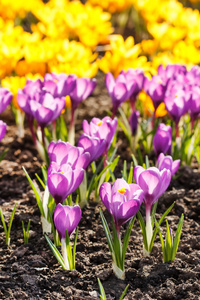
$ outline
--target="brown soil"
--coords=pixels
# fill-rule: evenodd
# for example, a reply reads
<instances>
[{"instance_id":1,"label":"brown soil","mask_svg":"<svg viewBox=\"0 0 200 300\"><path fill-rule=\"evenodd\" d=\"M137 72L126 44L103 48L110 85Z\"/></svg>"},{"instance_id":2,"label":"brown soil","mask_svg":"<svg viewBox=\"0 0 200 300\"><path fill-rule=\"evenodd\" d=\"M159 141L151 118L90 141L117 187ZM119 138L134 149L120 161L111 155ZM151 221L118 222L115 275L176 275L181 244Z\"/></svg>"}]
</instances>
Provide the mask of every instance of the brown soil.
<instances>
[{"instance_id":1,"label":"brown soil","mask_svg":"<svg viewBox=\"0 0 200 300\"><path fill-rule=\"evenodd\" d=\"M40 168L42 163L35 149L28 128L24 139L18 139L17 130L11 113L9 109L0 116L8 125L7 133L0 146L0 153L6 146L9 150L5 158L0 164L0 205L3 211L6 221L8 221L15 203L18 202L11 232L11 243L9 248L5 244L5 237L2 225L0 221L0 299L99 299L99 290L96 278L100 278L105 290L108 299L119 299L125 287L129 284L128 290L125 299L181 299L200 299L200 201L200 174L197 166L190 167L186 166L180 168L178 173L180 177L172 181L168 190L159 200L157 214L157 218L175 201L175 206L167 218L174 232L180 217L183 212L185 219L180 244L175 261L168 263L163 263L160 243L157 235L152 255L146 259L142 255L142 236L137 220L133 227L125 261L126 277L125 281L118 280L112 273L111 257L99 215L99 206L104 207L99 203L95 203L91 201L88 207L84 209L79 228L76 259L76 271L71 272L62 270L53 255L42 233L39 211L32 191L22 169L23 165L31 177L35 177L35 173L41 174ZM103 117L110 106L110 102L106 90L101 88L101 83L93 95L81 105L76 128L80 133L82 121L85 117L89 120L94 116ZM122 168L122 162L125 157L130 162L131 158L127 152L127 140L119 138L118 145L118 152L122 157L116 172L120 175ZM22 220L27 225L29 218L31 222L29 244L23 245ZM103 207L106 218L110 223L110 217ZM119 137L124 136L120 133Z\"/></svg>"}]
</instances>

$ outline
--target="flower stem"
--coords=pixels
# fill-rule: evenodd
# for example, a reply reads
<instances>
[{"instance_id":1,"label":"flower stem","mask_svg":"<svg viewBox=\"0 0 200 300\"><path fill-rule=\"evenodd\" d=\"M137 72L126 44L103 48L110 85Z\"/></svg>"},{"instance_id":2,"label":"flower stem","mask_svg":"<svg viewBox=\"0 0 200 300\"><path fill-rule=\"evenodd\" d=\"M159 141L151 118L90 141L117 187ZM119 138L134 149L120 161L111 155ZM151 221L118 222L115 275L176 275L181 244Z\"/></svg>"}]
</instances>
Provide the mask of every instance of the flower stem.
<instances>
[{"instance_id":1,"label":"flower stem","mask_svg":"<svg viewBox=\"0 0 200 300\"><path fill-rule=\"evenodd\" d=\"M72 145L76 144L75 143L75 110L72 106L71 111L71 118L69 131L68 136L68 142Z\"/></svg>"},{"instance_id":2,"label":"flower stem","mask_svg":"<svg viewBox=\"0 0 200 300\"><path fill-rule=\"evenodd\" d=\"M151 241L153 233L151 218L151 205L147 204L145 205L146 211L146 231L147 241L148 249L145 250L149 251L148 250L150 246ZM148 256L147 254L146 256Z\"/></svg>"},{"instance_id":3,"label":"flower stem","mask_svg":"<svg viewBox=\"0 0 200 300\"><path fill-rule=\"evenodd\" d=\"M62 238L61 241L61 246L62 254L65 265L66 270L70 270L69 265L68 257L67 254L66 243L65 238Z\"/></svg>"}]
</instances>

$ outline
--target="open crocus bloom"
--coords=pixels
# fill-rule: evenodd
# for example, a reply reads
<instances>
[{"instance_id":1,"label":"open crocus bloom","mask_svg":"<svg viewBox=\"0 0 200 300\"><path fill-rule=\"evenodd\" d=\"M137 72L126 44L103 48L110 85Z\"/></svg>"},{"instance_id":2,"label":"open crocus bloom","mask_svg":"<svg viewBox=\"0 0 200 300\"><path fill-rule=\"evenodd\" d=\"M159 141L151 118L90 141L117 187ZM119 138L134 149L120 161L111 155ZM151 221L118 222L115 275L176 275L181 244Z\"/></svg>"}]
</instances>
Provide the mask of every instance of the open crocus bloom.
<instances>
[{"instance_id":1,"label":"open crocus bloom","mask_svg":"<svg viewBox=\"0 0 200 300\"><path fill-rule=\"evenodd\" d=\"M67 197L69 195L77 189L83 180L84 176L84 171L82 168L78 167L74 169L68 164L62 164L60 167L57 163L53 162L49 165L47 176L47 185L50 193L55 200L56 203L62 203Z\"/></svg>"},{"instance_id":2,"label":"open crocus bloom","mask_svg":"<svg viewBox=\"0 0 200 300\"><path fill-rule=\"evenodd\" d=\"M144 193L140 187L136 184L129 184L123 179L117 179L111 187L110 183L106 182L101 185L99 193L102 201L110 213L113 217L118 235L119 233L120 226L126 222L134 216L137 212L143 200Z\"/></svg>"},{"instance_id":3,"label":"open crocus bloom","mask_svg":"<svg viewBox=\"0 0 200 300\"><path fill-rule=\"evenodd\" d=\"M112 142L114 135L116 131L117 125L117 118L112 119L109 117L104 117L102 120L98 118L93 118L89 124L85 119L83 122L83 130L85 134L90 136L99 138L101 140L105 140L106 144L106 146L105 150L106 152L109 148Z\"/></svg>"},{"instance_id":4,"label":"open crocus bloom","mask_svg":"<svg viewBox=\"0 0 200 300\"><path fill-rule=\"evenodd\" d=\"M72 169L78 168L82 168L85 169L88 165L90 161L90 154L81 147L76 147L71 145L70 143L59 140L59 141L55 142L53 141L49 144L48 151L49 158L51 162L56 162L58 165L67 164L71 165Z\"/></svg>"},{"instance_id":5,"label":"open crocus bloom","mask_svg":"<svg viewBox=\"0 0 200 300\"><path fill-rule=\"evenodd\" d=\"M172 140L172 131L171 126L167 125L163 124L165 123L160 123L155 134L153 138L153 145L156 155L160 155L158 154L163 153L171 154Z\"/></svg>"},{"instance_id":6,"label":"open crocus bloom","mask_svg":"<svg viewBox=\"0 0 200 300\"><path fill-rule=\"evenodd\" d=\"M12 99L13 95L12 94L8 89L3 87L4 88L0 88L0 113L2 113L10 103Z\"/></svg>"},{"instance_id":7,"label":"open crocus bloom","mask_svg":"<svg viewBox=\"0 0 200 300\"><path fill-rule=\"evenodd\" d=\"M6 133L7 124L1 120L0 121L0 141L3 139Z\"/></svg>"},{"instance_id":8,"label":"open crocus bloom","mask_svg":"<svg viewBox=\"0 0 200 300\"><path fill-rule=\"evenodd\" d=\"M172 177L175 174L179 167L180 163L180 159L173 161L172 157L168 155L169 156L166 156L162 153L160 153L160 155L158 157L156 165L161 172L163 169L167 169L170 170L171 174Z\"/></svg>"},{"instance_id":9,"label":"open crocus bloom","mask_svg":"<svg viewBox=\"0 0 200 300\"><path fill-rule=\"evenodd\" d=\"M65 239L65 234L67 229L67 231L69 236L71 235L76 228L81 218L82 212L79 206L77 205L74 206L74 207L66 205L62 205L59 203L56 207L54 213L54 223L57 230L61 239Z\"/></svg>"},{"instance_id":10,"label":"open crocus bloom","mask_svg":"<svg viewBox=\"0 0 200 300\"><path fill-rule=\"evenodd\" d=\"M136 166L134 169L134 175L135 181L141 188L144 192L144 201L145 205L149 205L152 206L164 192L165 192L169 185L171 180L171 174L170 170L165 169L161 171L159 171L159 169L155 167L151 167L147 169L144 169L144 168L140 166Z\"/></svg>"}]
</instances>

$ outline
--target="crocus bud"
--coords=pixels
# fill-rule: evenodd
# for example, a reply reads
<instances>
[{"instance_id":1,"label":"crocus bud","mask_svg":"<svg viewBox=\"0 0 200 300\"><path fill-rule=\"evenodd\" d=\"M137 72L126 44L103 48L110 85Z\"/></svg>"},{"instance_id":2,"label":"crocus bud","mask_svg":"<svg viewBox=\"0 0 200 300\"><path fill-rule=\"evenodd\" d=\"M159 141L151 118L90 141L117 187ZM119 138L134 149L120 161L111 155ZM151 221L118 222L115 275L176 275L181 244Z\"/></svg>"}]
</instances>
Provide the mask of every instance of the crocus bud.
<instances>
[{"instance_id":1,"label":"crocus bud","mask_svg":"<svg viewBox=\"0 0 200 300\"><path fill-rule=\"evenodd\" d=\"M165 123L160 123L155 134L153 138L153 145L156 155L160 155L158 154L163 153L171 154L172 142L172 131L171 126L167 125L163 124Z\"/></svg>"},{"instance_id":2,"label":"crocus bud","mask_svg":"<svg viewBox=\"0 0 200 300\"><path fill-rule=\"evenodd\" d=\"M0 121L0 141L3 139L6 133L7 124L5 123L1 120Z\"/></svg>"},{"instance_id":3,"label":"crocus bud","mask_svg":"<svg viewBox=\"0 0 200 300\"><path fill-rule=\"evenodd\" d=\"M3 112L10 103L12 99L13 96L11 92L6 88L0 88L0 115Z\"/></svg>"},{"instance_id":4,"label":"crocus bud","mask_svg":"<svg viewBox=\"0 0 200 300\"><path fill-rule=\"evenodd\" d=\"M58 204L55 209L54 212L54 223L59 235L60 239L65 239L65 234L67 229L67 231L69 236L71 235L76 228L81 218L82 212L79 206L77 205L76 204L73 208L72 206Z\"/></svg>"},{"instance_id":5,"label":"crocus bud","mask_svg":"<svg viewBox=\"0 0 200 300\"><path fill-rule=\"evenodd\" d=\"M144 194L142 190L139 185L135 184L129 184L123 179L117 179L111 187L111 183L105 182L100 186L99 194L102 201L110 213L113 217L118 235L119 231L121 225L125 223L135 215L139 209L142 202Z\"/></svg>"},{"instance_id":6,"label":"crocus bud","mask_svg":"<svg viewBox=\"0 0 200 300\"><path fill-rule=\"evenodd\" d=\"M131 129L132 135L135 135L137 131L138 125L138 119L140 115L140 112L136 110L137 111L134 111L132 112L130 117L129 120L130 127Z\"/></svg>"},{"instance_id":7,"label":"crocus bud","mask_svg":"<svg viewBox=\"0 0 200 300\"><path fill-rule=\"evenodd\" d=\"M169 156L166 156L162 153L160 153L160 155L158 157L156 165L159 170L162 171L163 169L167 169L170 170L171 174L172 177L175 174L179 167L180 163L180 159L173 161L172 157L168 155Z\"/></svg>"}]
</instances>

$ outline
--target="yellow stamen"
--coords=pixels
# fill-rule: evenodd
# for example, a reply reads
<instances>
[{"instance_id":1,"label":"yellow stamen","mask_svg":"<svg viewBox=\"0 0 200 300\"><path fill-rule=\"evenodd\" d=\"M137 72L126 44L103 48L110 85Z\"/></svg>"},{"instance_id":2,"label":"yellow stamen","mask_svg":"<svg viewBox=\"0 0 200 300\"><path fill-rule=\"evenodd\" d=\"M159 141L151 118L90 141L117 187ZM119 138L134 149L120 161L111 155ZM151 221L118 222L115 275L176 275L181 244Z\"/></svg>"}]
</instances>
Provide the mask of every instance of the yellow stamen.
<instances>
[{"instance_id":1,"label":"yellow stamen","mask_svg":"<svg viewBox=\"0 0 200 300\"><path fill-rule=\"evenodd\" d=\"M64 172L60 171L60 173L64 175Z\"/></svg>"},{"instance_id":2,"label":"yellow stamen","mask_svg":"<svg viewBox=\"0 0 200 300\"><path fill-rule=\"evenodd\" d=\"M126 193L126 189L124 188L122 188L117 191L123 195Z\"/></svg>"},{"instance_id":3,"label":"yellow stamen","mask_svg":"<svg viewBox=\"0 0 200 300\"><path fill-rule=\"evenodd\" d=\"M101 126L102 122L103 121L101 121L96 124L99 126Z\"/></svg>"}]
</instances>

